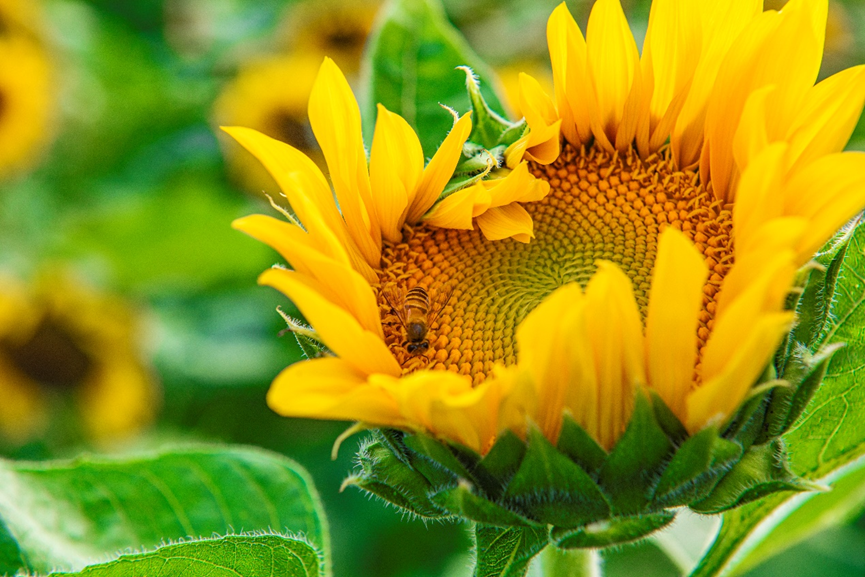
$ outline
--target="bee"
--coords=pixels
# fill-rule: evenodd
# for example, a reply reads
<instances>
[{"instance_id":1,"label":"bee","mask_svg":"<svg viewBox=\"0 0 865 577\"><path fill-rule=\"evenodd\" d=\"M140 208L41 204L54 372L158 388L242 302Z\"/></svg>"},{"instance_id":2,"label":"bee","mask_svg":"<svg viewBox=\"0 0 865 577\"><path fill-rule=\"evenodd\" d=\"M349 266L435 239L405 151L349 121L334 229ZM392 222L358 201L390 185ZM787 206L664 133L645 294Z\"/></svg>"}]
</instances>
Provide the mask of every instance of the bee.
<instances>
[{"instance_id":1,"label":"bee","mask_svg":"<svg viewBox=\"0 0 865 577\"><path fill-rule=\"evenodd\" d=\"M432 299L425 287L418 285L407 291L395 284L384 286L381 293L405 329L406 333L406 341L404 345L407 351L414 356L423 354L428 350L430 345L427 334L440 313L447 305L453 292L453 286L446 286L435 292Z\"/></svg>"}]
</instances>

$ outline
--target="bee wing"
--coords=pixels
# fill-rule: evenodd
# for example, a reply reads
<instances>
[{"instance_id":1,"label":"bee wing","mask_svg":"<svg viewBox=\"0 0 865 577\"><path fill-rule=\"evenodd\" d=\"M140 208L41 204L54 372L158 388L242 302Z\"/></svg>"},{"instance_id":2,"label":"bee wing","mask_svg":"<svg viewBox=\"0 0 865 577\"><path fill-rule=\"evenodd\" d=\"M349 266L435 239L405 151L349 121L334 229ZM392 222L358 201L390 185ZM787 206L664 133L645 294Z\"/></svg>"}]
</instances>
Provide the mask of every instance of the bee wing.
<instances>
[{"instance_id":1,"label":"bee wing","mask_svg":"<svg viewBox=\"0 0 865 577\"><path fill-rule=\"evenodd\" d=\"M386 301L391 307L394 313L405 328L407 325L405 315L405 291L401 287L394 283L382 286L381 292Z\"/></svg>"},{"instance_id":2,"label":"bee wing","mask_svg":"<svg viewBox=\"0 0 865 577\"><path fill-rule=\"evenodd\" d=\"M454 288L453 285L445 285L436 291L431 304L428 326L431 327L437 319L442 310L446 307L453 293Z\"/></svg>"}]
</instances>

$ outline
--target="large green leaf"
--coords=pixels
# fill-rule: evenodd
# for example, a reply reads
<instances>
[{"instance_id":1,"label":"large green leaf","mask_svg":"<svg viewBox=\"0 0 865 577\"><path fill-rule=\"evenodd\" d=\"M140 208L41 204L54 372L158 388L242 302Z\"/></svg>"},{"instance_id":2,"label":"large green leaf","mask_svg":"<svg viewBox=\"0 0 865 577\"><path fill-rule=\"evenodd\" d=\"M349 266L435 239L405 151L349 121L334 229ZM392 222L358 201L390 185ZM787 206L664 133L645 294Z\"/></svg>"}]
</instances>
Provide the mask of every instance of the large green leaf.
<instances>
[{"instance_id":1,"label":"large green leaf","mask_svg":"<svg viewBox=\"0 0 865 577\"><path fill-rule=\"evenodd\" d=\"M364 104L365 133L370 143L377 103L403 116L418 132L425 155L431 157L453 124L453 117L439 105L443 104L461 112L469 110L471 104L466 87L466 74L456 66L469 66L481 79L481 89L488 104L497 112L501 113L502 108L491 84L492 72L472 50L461 35L448 21L438 0L392 0L384 10L378 25L373 34L365 63L368 81Z\"/></svg>"},{"instance_id":2,"label":"large green leaf","mask_svg":"<svg viewBox=\"0 0 865 577\"><path fill-rule=\"evenodd\" d=\"M829 481L835 471L865 456L865 226L859 226L852 236L835 287L835 295L828 318L834 321L818 341L811 345L813 350L836 343L845 343L844 347L835 354L830 363L824 380L799 419L783 437L788 451L790 467L795 474L816 481ZM697 576L715 575L734 568L732 561L742 560L742 551L751 551L751 555L762 557L758 545L786 518L794 513L797 504L810 502L803 497L788 503L793 497L787 493L768 497L725 514L721 531L712 547L692 575ZM853 500L832 503L837 510L855 506L858 493L852 489L845 494ZM800 524L797 529L797 538L804 538L809 532ZM824 526L815 520L810 529L816 530ZM773 538L766 541L768 548L777 540Z\"/></svg>"},{"instance_id":3,"label":"large green leaf","mask_svg":"<svg viewBox=\"0 0 865 577\"><path fill-rule=\"evenodd\" d=\"M474 528L476 563L474 570L473 577L523 577L533 557L539 553L548 543L547 534L545 528L511 527L506 528L477 524Z\"/></svg>"},{"instance_id":4,"label":"large green leaf","mask_svg":"<svg viewBox=\"0 0 865 577\"><path fill-rule=\"evenodd\" d=\"M304 541L277 535L261 535L257 536L229 536L212 539L205 539L165 546L148 553L124 555L111 562L90 566L77 573L55 574L67 577L138 577L144 575L181 575L189 577L316 577L321 574L319 557L315 549Z\"/></svg>"},{"instance_id":5,"label":"large green leaf","mask_svg":"<svg viewBox=\"0 0 865 577\"><path fill-rule=\"evenodd\" d=\"M328 551L328 535L322 508L310 479L298 465L284 457L257 449L199 446L143 457L116 459L83 457L70 462L40 464L0 462L0 573L15 573L19 568L32 572L47 572L53 569L77 570L127 548L152 548L168 540L194 538L238 532L267 531L289 532L304 535L317 549Z\"/></svg>"}]
</instances>

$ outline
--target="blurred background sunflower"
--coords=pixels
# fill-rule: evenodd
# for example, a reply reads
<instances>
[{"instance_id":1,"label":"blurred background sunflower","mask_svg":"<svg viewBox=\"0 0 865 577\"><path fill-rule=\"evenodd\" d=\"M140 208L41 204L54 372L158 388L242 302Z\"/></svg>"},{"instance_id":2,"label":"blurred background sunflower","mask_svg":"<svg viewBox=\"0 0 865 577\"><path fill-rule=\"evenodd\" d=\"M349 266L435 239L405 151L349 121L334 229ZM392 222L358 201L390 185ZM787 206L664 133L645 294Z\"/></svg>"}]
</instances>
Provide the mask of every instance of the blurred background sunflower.
<instances>
[{"instance_id":1,"label":"blurred background sunflower","mask_svg":"<svg viewBox=\"0 0 865 577\"><path fill-rule=\"evenodd\" d=\"M325 54L334 59L358 94L368 74L361 65L363 51L383 2L336 0L0 0L0 452L11 458L48 459L92 451L150 447L185 439L255 444L289 455L311 471L330 515L336 573L382 577L462 574L468 542L462 528L406 520L354 491L338 492L354 450L345 446L336 462L325 459L343 424L278 418L265 406L265 394L275 374L302 355L294 339L276 336L285 325L273 309L285 301L272 291L255 287L252 280L275 260L269 249L228 226L238 216L266 211L267 197L280 191L251 155L215 129L220 125L247 126L284 141L321 160L305 111L313 80ZM552 81L545 39L546 22L556 0L444 0L445 11L476 52L496 71L501 98L514 118L518 118L517 73L528 72L549 90ZM865 544L863 519L824 532L752 570L751 575L862 575L865 559L848 554ZM865 4L858 0L832 0L822 78L865 60ZM652 541L608 552L605 562L608 575L678 575L677 568ZM640 46L649 14L649 0L622 0ZM584 30L592 0L567 0L569 10ZM861 122L849 147L865 151L865 126ZM766 8L780 8L784 0L766 0Z\"/></svg>"}]
</instances>

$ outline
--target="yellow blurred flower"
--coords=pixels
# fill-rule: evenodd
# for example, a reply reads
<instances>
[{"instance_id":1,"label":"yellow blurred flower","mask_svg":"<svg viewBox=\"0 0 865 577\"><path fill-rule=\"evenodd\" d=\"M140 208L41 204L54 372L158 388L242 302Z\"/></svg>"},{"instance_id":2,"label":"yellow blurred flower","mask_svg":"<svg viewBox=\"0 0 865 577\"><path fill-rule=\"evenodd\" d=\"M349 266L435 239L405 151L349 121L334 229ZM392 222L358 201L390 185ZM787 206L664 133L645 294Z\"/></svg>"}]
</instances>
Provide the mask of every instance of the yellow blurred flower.
<instances>
[{"instance_id":1,"label":"yellow blurred flower","mask_svg":"<svg viewBox=\"0 0 865 577\"><path fill-rule=\"evenodd\" d=\"M327 55L335 61L340 68L352 74L356 73L360 66L361 56L381 2L377 0L316 0L296 3L287 13L281 34L287 47L292 51L318 55L319 61L322 56Z\"/></svg>"},{"instance_id":2,"label":"yellow blurred flower","mask_svg":"<svg viewBox=\"0 0 865 577\"><path fill-rule=\"evenodd\" d=\"M30 27L33 9L9 0L1 0L0 5L0 179L31 168L53 135L54 87L51 62L47 51L35 38Z\"/></svg>"},{"instance_id":3,"label":"yellow blurred flower","mask_svg":"<svg viewBox=\"0 0 865 577\"><path fill-rule=\"evenodd\" d=\"M243 65L235 78L226 84L214 105L214 119L217 125L249 127L294 146L323 167L324 159L312 133L307 116L307 104L319 64L325 55L329 55L344 69L357 72L365 43L380 3L375 1L349 2L342 0L327 0L322 2L299 2L289 10L279 35L283 52L250 60ZM230 142L224 148L232 174L249 192L275 195L280 191L273 179L249 153Z\"/></svg>"},{"instance_id":4,"label":"yellow blurred flower","mask_svg":"<svg viewBox=\"0 0 865 577\"><path fill-rule=\"evenodd\" d=\"M239 72L236 78L227 84L214 105L214 120L219 125L235 125L249 127L294 146L318 163L323 163L323 158L310 128L306 110L309 96L320 60L319 56L306 55L297 53L263 58L250 63ZM279 190L274 181L255 158L232 141L224 147L231 170L247 190L274 195Z\"/></svg>"},{"instance_id":5,"label":"yellow blurred flower","mask_svg":"<svg viewBox=\"0 0 865 577\"><path fill-rule=\"evenodd\" d=\"M154 418L159 399L158 388L151 374L143 364L138 346L138 329L136 316L127 304L114 297L94 293L68 278L46 279L32 288L7 278L0 278L0 397L0 435L13 445L44 436L54 422L71 413L87 437L97 441L109 441L138 432Z\"/></svg>"},{"instance_id":6,"label":"yellow blurred flower","mask_svg":"<svg viewBox=\"0 0 865 577\"><path fill-rule=\"evenodd\" d=\"M460 119L426 169L417 138L402 118L380 107L369 163L362 143L359 109L344 77L330 60L323 64L310 98L310 124L326 158L337 202L320 170L299 151L252 130L235 128L228 131L266 166L287 196L299 223L252 215L236 222L235 227L276 248L294 269L269 269L259 280L289 296L333 355L300 362L279 374L267 396L271 408L284 415L347 420L427 432L485 453L504 429L523 435L530 420L554 443L566 411L607 450L617 442L630 418L637 389L654 389L691 433L726 420L741 404L795 319L783 306L798 269L865 204L865 154L841 153L865 103L865 66L846 70L817 84L827 14L826 0L793 0L780 12L762 12L762 1L697 3L680 0L655 0L641 57L618 0L597 0L584 37L563 3L549 17L548 36L555 88L551 98L531 76L521 76L521 108L531 130L506 152L509 171L439 199L470 129L467 116ZM418 338L407 342L407 327L420 318L429 321L427 352ZM425 291L434 310L452 293L445 307L422 316ZM417 287L407 309L397 296Z\"/></svg>"},{"instance_id":7,"label":"yellow blurred flower","mask_svg":"<svg viewBox=\"0 0 865 577\"><path fill-rule=\"evenodd\" d=\"M41 28L41 3L37 0L0 0L0 35L15 34L37 34Z\"/></svg>"}]
</instances>

